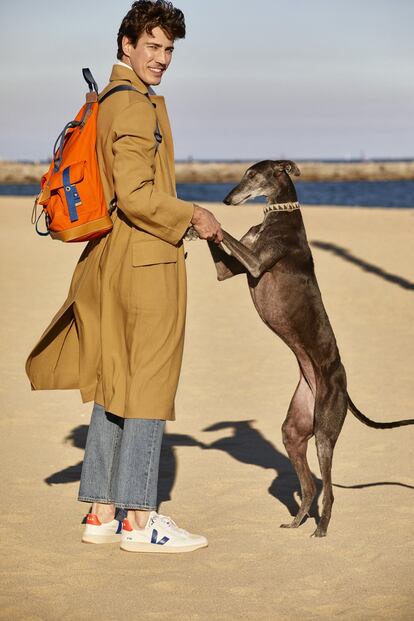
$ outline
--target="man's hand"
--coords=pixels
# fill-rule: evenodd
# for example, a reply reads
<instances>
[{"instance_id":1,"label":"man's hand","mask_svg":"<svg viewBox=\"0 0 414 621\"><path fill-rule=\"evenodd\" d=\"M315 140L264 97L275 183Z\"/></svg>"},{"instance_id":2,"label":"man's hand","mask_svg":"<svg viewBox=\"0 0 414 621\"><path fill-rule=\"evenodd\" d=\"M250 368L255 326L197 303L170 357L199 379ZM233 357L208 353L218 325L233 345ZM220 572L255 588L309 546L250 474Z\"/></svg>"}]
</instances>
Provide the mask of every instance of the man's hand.
<instances>
[{"instance_id":1,"label":"man's hand","mask_svg":"<svg viewBox=\"0 0 414 621\"><path fill-rule=\"evenodd\" d=\"M194 205L194 211L191 223L201 239L212 241L219 245L223 240L223 235L220 223L216 219L212 213L206 209L197 205Z\"/></svg>"}]
</instances>

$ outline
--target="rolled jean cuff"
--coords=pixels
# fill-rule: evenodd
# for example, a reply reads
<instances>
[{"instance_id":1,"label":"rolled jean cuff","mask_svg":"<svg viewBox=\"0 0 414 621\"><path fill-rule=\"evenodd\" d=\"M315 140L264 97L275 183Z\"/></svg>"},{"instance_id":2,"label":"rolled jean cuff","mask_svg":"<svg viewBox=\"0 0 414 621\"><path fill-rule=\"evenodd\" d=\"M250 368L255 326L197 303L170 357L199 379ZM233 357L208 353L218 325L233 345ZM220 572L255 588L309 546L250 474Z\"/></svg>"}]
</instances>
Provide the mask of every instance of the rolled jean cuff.
<instances>
[{"instance_id":1,"label":"rolled jean cuff","mask_svg":"<svg viewBox=\"0 0 414 621\"><path fill-rule=\"evenodd\" d=\"M82 496L78 496L78 501L82 502L95 503L105 504L112 505L110 504L115 505L115 501L103 498L91 497Z\"/></svg>"},{"instance_id":2,"label":"rolled jean cuff","mask_svg":"<svg viewBox=\"0 0 414 621\"><path fill-rule=\"evenodd\" d=\"M137 505L132 506L128 504L116 503L113 501L105 499L88 497L82 497L78 496L78 501L82 502L91 503L97 503L111 505L115 505L116 508L128 510L133 510L152 511L157 509L157 506Z\"/></svg>"},{"instance_id":3,"label":"rolled jean cuff","mask_svg":"<svg viewBox=\"0 0 414 621\"><path fill-rule=\"evenodd\" d=\"M132 506L128 504L129 505L121 504L123 503L115 505L117 508L127 510L133 510L152 511L157 509L157 507L155 506L149 506L139 505L141 506L136 505Z\"/></svg>"}]
</instances>

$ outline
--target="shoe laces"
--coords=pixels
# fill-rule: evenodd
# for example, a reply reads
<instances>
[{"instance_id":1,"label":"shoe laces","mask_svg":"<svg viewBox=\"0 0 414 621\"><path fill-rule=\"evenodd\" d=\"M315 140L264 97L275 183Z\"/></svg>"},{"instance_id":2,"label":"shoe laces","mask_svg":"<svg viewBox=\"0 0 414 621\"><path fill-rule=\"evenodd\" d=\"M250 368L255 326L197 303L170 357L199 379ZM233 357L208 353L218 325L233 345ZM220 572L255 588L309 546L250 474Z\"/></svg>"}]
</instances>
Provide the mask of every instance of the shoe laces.
<instances>
[{"instance_id":1,"label":"shoe laces","mask_svg":"<svg viewBox=\"0 0 414 621\"><path fill-rule=\"evenodd\" d=\"M165 516L160 514L157 514L157 518L164 524L170 528L177 533L184 535L189 535L188 531L177 526L177 524L169 516Z\"/></svg>"}]
</instances>

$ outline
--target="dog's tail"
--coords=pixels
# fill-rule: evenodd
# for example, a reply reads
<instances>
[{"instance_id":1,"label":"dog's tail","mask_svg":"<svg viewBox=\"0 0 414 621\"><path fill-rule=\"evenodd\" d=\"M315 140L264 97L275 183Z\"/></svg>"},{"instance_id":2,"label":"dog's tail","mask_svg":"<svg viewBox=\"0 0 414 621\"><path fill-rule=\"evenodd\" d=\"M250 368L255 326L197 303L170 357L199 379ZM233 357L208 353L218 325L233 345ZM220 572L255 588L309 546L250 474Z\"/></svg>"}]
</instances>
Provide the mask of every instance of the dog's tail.
<instances>
[{"instance_id":1,"label":"dog's tail","mask_svg":"<svg viewBox=\"0 0 414 621\"><path fill-rule=\"evenodd\" d=\"M391 422L379 422L371 420L358 410L348 395L348 407L355 417L361 422L370 427L378 429L387 429L399 427L409 425L414 425L414 419L410 419L402 420Z\"/></svg>"}]
</instances>

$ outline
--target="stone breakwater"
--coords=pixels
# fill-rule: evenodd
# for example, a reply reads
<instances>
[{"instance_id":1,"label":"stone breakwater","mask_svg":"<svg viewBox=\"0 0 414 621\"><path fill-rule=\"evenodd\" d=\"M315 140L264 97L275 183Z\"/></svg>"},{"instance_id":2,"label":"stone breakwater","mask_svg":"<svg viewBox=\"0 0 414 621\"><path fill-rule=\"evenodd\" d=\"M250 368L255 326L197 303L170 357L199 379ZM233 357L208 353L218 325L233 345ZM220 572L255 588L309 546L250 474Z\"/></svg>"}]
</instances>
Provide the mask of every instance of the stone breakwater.
<instances>
[{"instance_id":1,"label":"stone breakwater","mask_svg":"<svg viewBox=\"0 0 414 621\"><path fill-rule=\"evenodd\" d=\"M359 180L374 181L397 180L414 180L414 161L351 162L347 163L323 162L298 162L301 172L301 181L355 181ZM253 162L241 162L227 163L213 162L209 163L208 162L177 162L176 167L176 177L178 183L231 183L239 181L245 171ZM34 184L39 183L40 178L47 168L46 164L7 162L0 162L0 184Z\"/></svg>"},{"instance_id":2,"label":"stone breakwater","mask_svg":"<svg viewBox=\"0 0 414 621\"><path fill-rule=\"evenodd\" d=\"M297 161L298 165L301 171L300 179L304 181L347 181L366 180L370 181L393 180L414 180L414 161L404 162L368 162L349 163L319 162L303 162ZM248 167L255 162L231 163L209 163L196 162L192 163L176 163L176 174L177 182L183 183L188 182L199 183L238 182Z\"/></svg>"}]
</instances>

